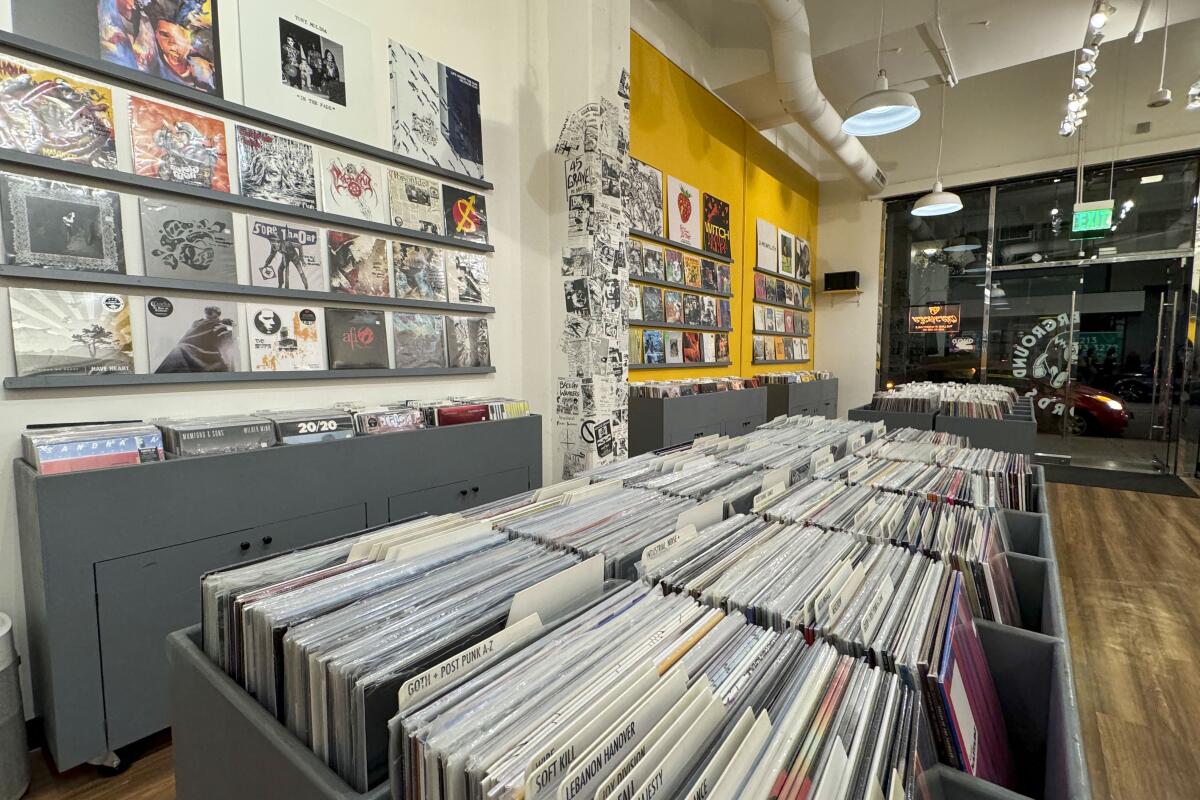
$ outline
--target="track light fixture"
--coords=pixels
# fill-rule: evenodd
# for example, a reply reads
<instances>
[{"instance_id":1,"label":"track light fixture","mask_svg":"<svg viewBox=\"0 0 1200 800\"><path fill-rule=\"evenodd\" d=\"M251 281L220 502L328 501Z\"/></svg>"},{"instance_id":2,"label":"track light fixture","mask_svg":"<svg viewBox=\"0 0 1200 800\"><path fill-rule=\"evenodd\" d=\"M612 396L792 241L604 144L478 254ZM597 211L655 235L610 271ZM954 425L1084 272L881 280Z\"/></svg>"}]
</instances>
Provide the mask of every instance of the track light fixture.
<instances>
[{"instance_id":1,"label":"track light fixture","mask_svg":"<svg viewBox=\"0 0 1200 800\"><path fill-rule=\"evenodd\" d=\"M1070 137L1080 129L1086 116L1087 95L1093 87L1093 81L1098 71L1097 63L1104 35L1101 31L1116 11L1115 7L1106 0L1096 0L1092 8L1083 44L1073 62L1071 90L1067 97L1065 116L1061 122L1058 131L1061 136Z\"/></svg>"},{"instance_id":2,"label":"track light fixture","mask_svg":"<svg viewBox=\"0 0 1200 800\"><path fill-rule=\"evenodd\" d=\"M1116 13L1116 8L1104 0L1097 0L1093 7L1092 13L1089 19L1089 26L1092 31L1100 31L1107 23L1112 15Z\"/></svg>"},{"instance_id":3,"label":"track light fixture","mask_svg":"<svg viewBox=\"0 0 1200 800\"><path fill-rule=\"evenodd\" d=\"M1186 110L1193 111L1200 110L1200 78L1189 88Z\"/></svg>"},{"instance_id":4,"label":"track light fixture","mask_svg":"<svg viewBox=\"0 0 1200 800\"><path fill-rule=\"evenodd\" d=\"M1163 42L1159 86L1151 95L1147 104L1148 108L1159 108L1170 104L1172 100L1171 90L1164 87L1169 24L1170 0L1165 0L1163 35Z\"/></svg>"}]
</instances>

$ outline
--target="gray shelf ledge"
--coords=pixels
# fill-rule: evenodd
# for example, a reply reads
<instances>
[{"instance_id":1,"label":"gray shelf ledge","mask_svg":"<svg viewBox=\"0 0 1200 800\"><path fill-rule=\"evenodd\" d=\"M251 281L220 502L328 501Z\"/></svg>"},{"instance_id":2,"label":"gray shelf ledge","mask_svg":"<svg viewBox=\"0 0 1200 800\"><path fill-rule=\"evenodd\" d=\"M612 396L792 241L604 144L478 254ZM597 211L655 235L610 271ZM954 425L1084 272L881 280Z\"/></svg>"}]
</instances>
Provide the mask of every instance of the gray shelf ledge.
<instances>
[{"instance_id":1,"label":"gray shelf ledge","mask_svg":"<svg viewBox=\"0 0 1200 800\"><path fill-rule=\"evenodd\" d=\"M129 373L88 375L74 374L41 375L4 378L4 389L11 390L48 389L202 383L364 379L473 375L496 373L496 367L374 369L349 369L273 372L186 373L144 374Z\"/></svg>"},{"instance_id":2,"label":"gray shelf ledge","mask_svg":"<svg viewBox=\"0 0 1200 800\"><path fill-rule=\"evenodd\" d=\"M751 332L755 335L780 336L794 338L811 338L811 334L801 334L755 329Z\"/></svg>"},{"instance_id":3,"label":"gray shelf ledge","mask_svg":"<svg viewBox=\"0 0 1200 800\"><path fill-rule=\"evenodd\" d=\"M752 360L752 365L770 365L805 364L812 363L813 359L811 357L808 359L795 359L773 360L760 360L756 359Z\"/></svg>"},{"instance_id":4,"label":"gray shelf ledge","mask_svg":"<svg viewBox=\"0 0 1200 800\"><path fill-rule=\"evenodd\" d=\"M786 275L782 273L776 272L757 266L753 268L755 272L792 282L812 287L813 283L810 279L804 279Z\"/></svg>"},{"instance_id":5,"label":"gray shelf ledge","mask_svg":"<svg viewBox=\"0 0 1200 800\"><path fill-rule=\"evenodd\" d=\"M722 263L733 264L733 258L712 253L706 250L689 245L680 243L661 236L631 228L628 233L635 238L646 240L668 247Z\"/></svg>"},{"instance_id":6,"label":"gray shelf ledge","mask_svg":"<svg viewBox=\"0 0 1200 800\"><path fill-rule=\"evenodd\" d=\"M732 292L725 292L688 286L684 284L673 283L663 280L631 275L629 278L630 282L646 284L673 290L678 290L692 293L708 295L723 298L731 298L734 296Z\"/></svg>"},{"instance_id":7,"label":"gray shelf ledge","mask_svg":"<svg viewBox=\"0 0 1200 800\"><path fill-rule=\"evenodd\" d=\"M358 306L383 306L424 311L464 312L486 314L495 313L495 307L476 304L422 300L309 290L284 289L250 285L133 275L122 273L59 269L25 265L0 265L0 278L91 284L168 292L194 292L210 294L289 299L323 303L343 303Z\"/></svg>"},{"instance_id":8,"label":"gray shelf ledge","mask_svg":"<svg viewBox=\"0 0 1200 800\"><path fill-rule=\"evenodd\" d=\"M333 146L367 156L373 159L442 178L476 188L490 190L495 187L491 182L449 169L410 158L376 146L359 142L292 120L263 112L228 100L222 97L171 82L102 60L77 53L8 31L0 31L0 46L42 62L51 61L118 81L123 84L151 91L231 116L307 138L321 144Z\"/></svg>"},{"instance_id":9,"label":"gray shelf ledge","mask_svg":"<svg viewBox=\"0 0 1200 800\"><path fill-rule=\"evenodd\" d=\"M653 329L692 330L690 331L713 332L721 333L728 332L732 332L732 327L708 327L700 325L692 325L684 323L650 322L639 320L629 320L629 327Z\"/></svg>"},{"instance_id":10,"label":"gray shelf ledge","mask_svg":"<svg viewBox=\"0 0 1200 800\"><path fill-rule=\"evenodd\" d=\"M814 310L811 306L807 307L789 305L785 303L756 298L752 301L756 303L796 311L810 313Z\"/></svg>"},{"instance_id":11,"label":"gray shelf ledge","mask_svg":"<svg viewBox=\"0 0 1200 800\"><path fill-rule=\"evenodd\" d=\"M700 362L678 363L646 364L630 364L628 368L632 371L637 370L665 369L684 368L725 367L731 366L731 361L722 361L720 362Z\"/></svg>"},{"instance_id":12,"label":"gray shelf ledge","mask_svg":"<svg viewBox=\"0 0 1200 800\"><path fill-rule=\"evenodd\" d=\"M494 252L493 245L440 235L279 203L262 200L230 192L225 192L147 177L124 171L99 168L0 147L0 164L45 170L85 181L101 181L137 191L145 191L207 201L250 212L303 219L330 228L368 231L387 236L409 239L441 246L487 253Z\"/></svg>"}]
</instances>

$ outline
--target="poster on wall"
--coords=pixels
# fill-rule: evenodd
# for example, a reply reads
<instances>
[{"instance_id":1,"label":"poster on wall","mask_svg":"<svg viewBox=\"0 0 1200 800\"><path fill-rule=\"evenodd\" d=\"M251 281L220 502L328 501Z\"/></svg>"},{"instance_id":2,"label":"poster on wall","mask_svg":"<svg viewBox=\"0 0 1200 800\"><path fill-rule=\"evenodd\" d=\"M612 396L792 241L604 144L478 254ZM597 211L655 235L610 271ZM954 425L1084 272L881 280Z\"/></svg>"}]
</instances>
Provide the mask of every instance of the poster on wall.
<instances>
[{"instance_id":1,"label":"poster on wall","mask_svg":"<svg viewBox=\"0 0 1200 800\"><path fill-rule=\"evenodd\" d=\"M225 123L220 119L135 95L130 97L130 126L135 173L142 176L224 192L230 192L230 183Z\"/></svg>"},{"instance_id":2,"label":"poster on wall","mask_svg":"<svg viewBox=\"0 0 1200 800\"><path fill-rule=\"evenodd\" d=\"M209 93L221 95L221 80L218 51L219 47L217 8L219 0L98 0L99 43L101 59L158 78Z\"/></svg>"},{"instance_id":3,"label":"poster on wall","mask_svg":"<svg viewBox=\"0 0 1200 800\"><path fill-rule=\"evenodd\" d=\"M908 313L908 333L956 333L960 332L961 316L961 306L956 303L946 305L930 305L910 306Z\"/></svg>"},{"instance_id":4,"label":"poster on wall","mask_svg":"<svg viewBox=\"0 0 1200 800\"><path fill-rule=\"evenodd\" d=\"M238 125L235 128L239 173L239 190L242 195L276 203L315 210L317 206L316 176L313 149L308 143L274 133Z\"/></svg>"},{"instance_id":5,"label":"poster on wall","mask_svg":"<svg viewBox=\"0 0 1200 800\"><path fill-rule=\"evenodd\" d=\"M756 265L758 269L774 272L778 272L778 254L777 231L776 226L759 217L756 221Z\"/></svg>"},{"instance_id":6,"label":"poster on wall","mask_svg":"<svg viewBox=\"0 0 1200 800\"><path fill-rule=\"evenodd\" d=\"M672 176L667 177L667 200L669 227L669 238L680 243L699 248L701 244L700 210L698 206L700 202L700 195L697 189Z\"/></svg>"},{"instance_id":7,"label":"poster on wall","mask_svg":"<svg viewBox=\"0 0 1200 800\"><path fill-rule=\"evenodd\" d=\"M625 197L625 204L629 219L630 229L660 237L664 235L663 224L663 173L655 167L630 157L629 182Z\"/></svg>"},{"instance_id":8,"label":"poster on wall","mask_svg":"<svg viewBox=\"0 0 1200 800\"><path fill-rule=\"evenodd\" d=\"M795 274L797 278L807 281L811 280L811 248L809 243L802 237L796 235L794 243L793 259L795 268Z\"/></svg>"},{"instance_id":9,"label":"poster on wall","mask_svg":"<svg viewBox=\"0 0 1200 800\"><path fill-rule=\"evenodd\" d=\"M789 276L795 276L794 253L794 249L796 240L793 235L779 228L778 235L778 244L779 270L781 274Z\"/></svg>"},{"instance_id":10,"label":"poster on wall","mask_svg":"<svg viewBox=\"0 0 1200 800\"><path fill-rule=\"evenodd\" d=\"M240 370L240 315L239 304L213 298L155 297L146 298L146 323L150 371L157 374L174 373L234 372Z\"/></svg>"},{"instance_id":11,"label":"poster on wall","mask_svg":"<svg viewBox=\"0 0 1200 800\"><path fill-rule=\"evenodd\" d=\"M119 194L106 190L11 174L0 174L0 203L3 207L4 260L8 263L59 269L125 273Z\"/></svg>"},{"instance_id":12,"label":"poster on wall","mask_svg":"<svg viewBox=\"0 0 1200 800\"><path fill-rule=\"evenodd\" d=\"M713 254L725 257L731 257L730 211L730 204L704 192L703 199L703 249Z\"/></svg>"},{"instance_id":13,"label":"poster on wall","mask_svg":"<svg viewBox=\"0 0 1200 800\"><path fill-rule=\"evenodd\" d=\"M119 294L89 293L13 287L8 290L17 376L60 374L77 374L92 375L134 372L134 366L128 297Z\"/></svg>"},{"instance_id":14,"label":"poster on wall","mask_svg":"<svg viewBox=\"0 0 1200 800\"><path fill-rule=\"evenodd\" d=\"M242 36L242 59L244 103L250 107L367 144L380 144L380 134L370 32L366 25L315 0L256 0L239 3L241 31L254 33Z\"/></svg>"},{"instance_id":15,"label":"poster on wall","mask_svg":"<svg viewBox=\"0 0 1200 800\"><path fill-rule=\"evenodd\" d=\"M381 223L388 223L388 198L382 169L379 165L358 157L323 149L321 155L322 172L321 179L323 190L323 210L332 214Z\"/></svg>"},{"instance_id":16,"label":"poster on wall","mask_svg":"<svg viewBox=\"0 0 1200 800\"><path fill-rule=\"evenodd\" d=\"M391 101L391 143L393 151L410 158L480 179L484 178L484 168L479 83L466 75L395 41L389 41L389 65Z\"/></svg>"}]
</instances>

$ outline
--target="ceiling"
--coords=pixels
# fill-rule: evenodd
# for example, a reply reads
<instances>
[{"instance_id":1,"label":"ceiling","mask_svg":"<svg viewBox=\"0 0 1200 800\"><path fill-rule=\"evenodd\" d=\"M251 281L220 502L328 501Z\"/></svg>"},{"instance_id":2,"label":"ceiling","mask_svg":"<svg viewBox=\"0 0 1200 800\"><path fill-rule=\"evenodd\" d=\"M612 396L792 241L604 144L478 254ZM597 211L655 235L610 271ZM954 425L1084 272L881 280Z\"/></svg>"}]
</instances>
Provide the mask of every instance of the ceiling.
<instances>
[{"instance_id":1,"label":"ceiling","mask_svg":"<svg viewBox=\"0 0 1200 800\"><path fill-rule=\"evenodd\" d=\"M915 92L937 85L952 63L954 75L961 80L999 71L1077 49L1082 43L1093 0L951 0L941 5L941 26L949 52L949 63L944 57L935 19L936 0L886 0L881 60L893 86ZM754 0L649 0L653 4L690 27L708 49L701 78L708 87L759 129L798 128L780 109L770 56L770 33L763 14ZM876 45L883 0L807 0L816 78L833 107L842 110L873 87L876 68ZM1109 42L1129 35L1136 23L1142 0L1110 0L1117 9L1105 32ZM1176 0L1171 10L1171 25L1200 17L1200 0ZM1143 31L1156 31L1162 27L1164 0L1151 0ZM1157 48L1161 36L1147 35L1144 47Z\"/></svg>"}]
</instances>

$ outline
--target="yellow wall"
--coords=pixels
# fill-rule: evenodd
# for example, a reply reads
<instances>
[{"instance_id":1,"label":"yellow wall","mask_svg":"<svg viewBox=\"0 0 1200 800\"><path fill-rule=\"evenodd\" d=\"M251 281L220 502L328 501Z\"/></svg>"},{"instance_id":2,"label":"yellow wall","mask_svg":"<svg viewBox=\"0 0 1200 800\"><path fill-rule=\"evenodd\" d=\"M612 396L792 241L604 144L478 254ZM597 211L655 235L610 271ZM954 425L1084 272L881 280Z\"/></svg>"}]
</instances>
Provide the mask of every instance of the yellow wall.
<instances>
[{"instance_id":1,"label":"yellow wall","mask_svg":"<svg viewBox=\"0 0 1200 800\"><path fill-rule=\"evenodd\" d=\"M752 365L752 352L755 240L756 218L761 217L809 241L816 265L818 182L750 126L742 118L635 33L631 32L631 94L630 147L632 156L729 203L733 261L731 276L734 295L730 302L734 323L730 338L731 366L720 368L681 368L673 366L630 373L632 381L743 375L811 368L813 364ZM815 357L815 321L810 313L810 357Z\"/></svg>"}]
</instances>

